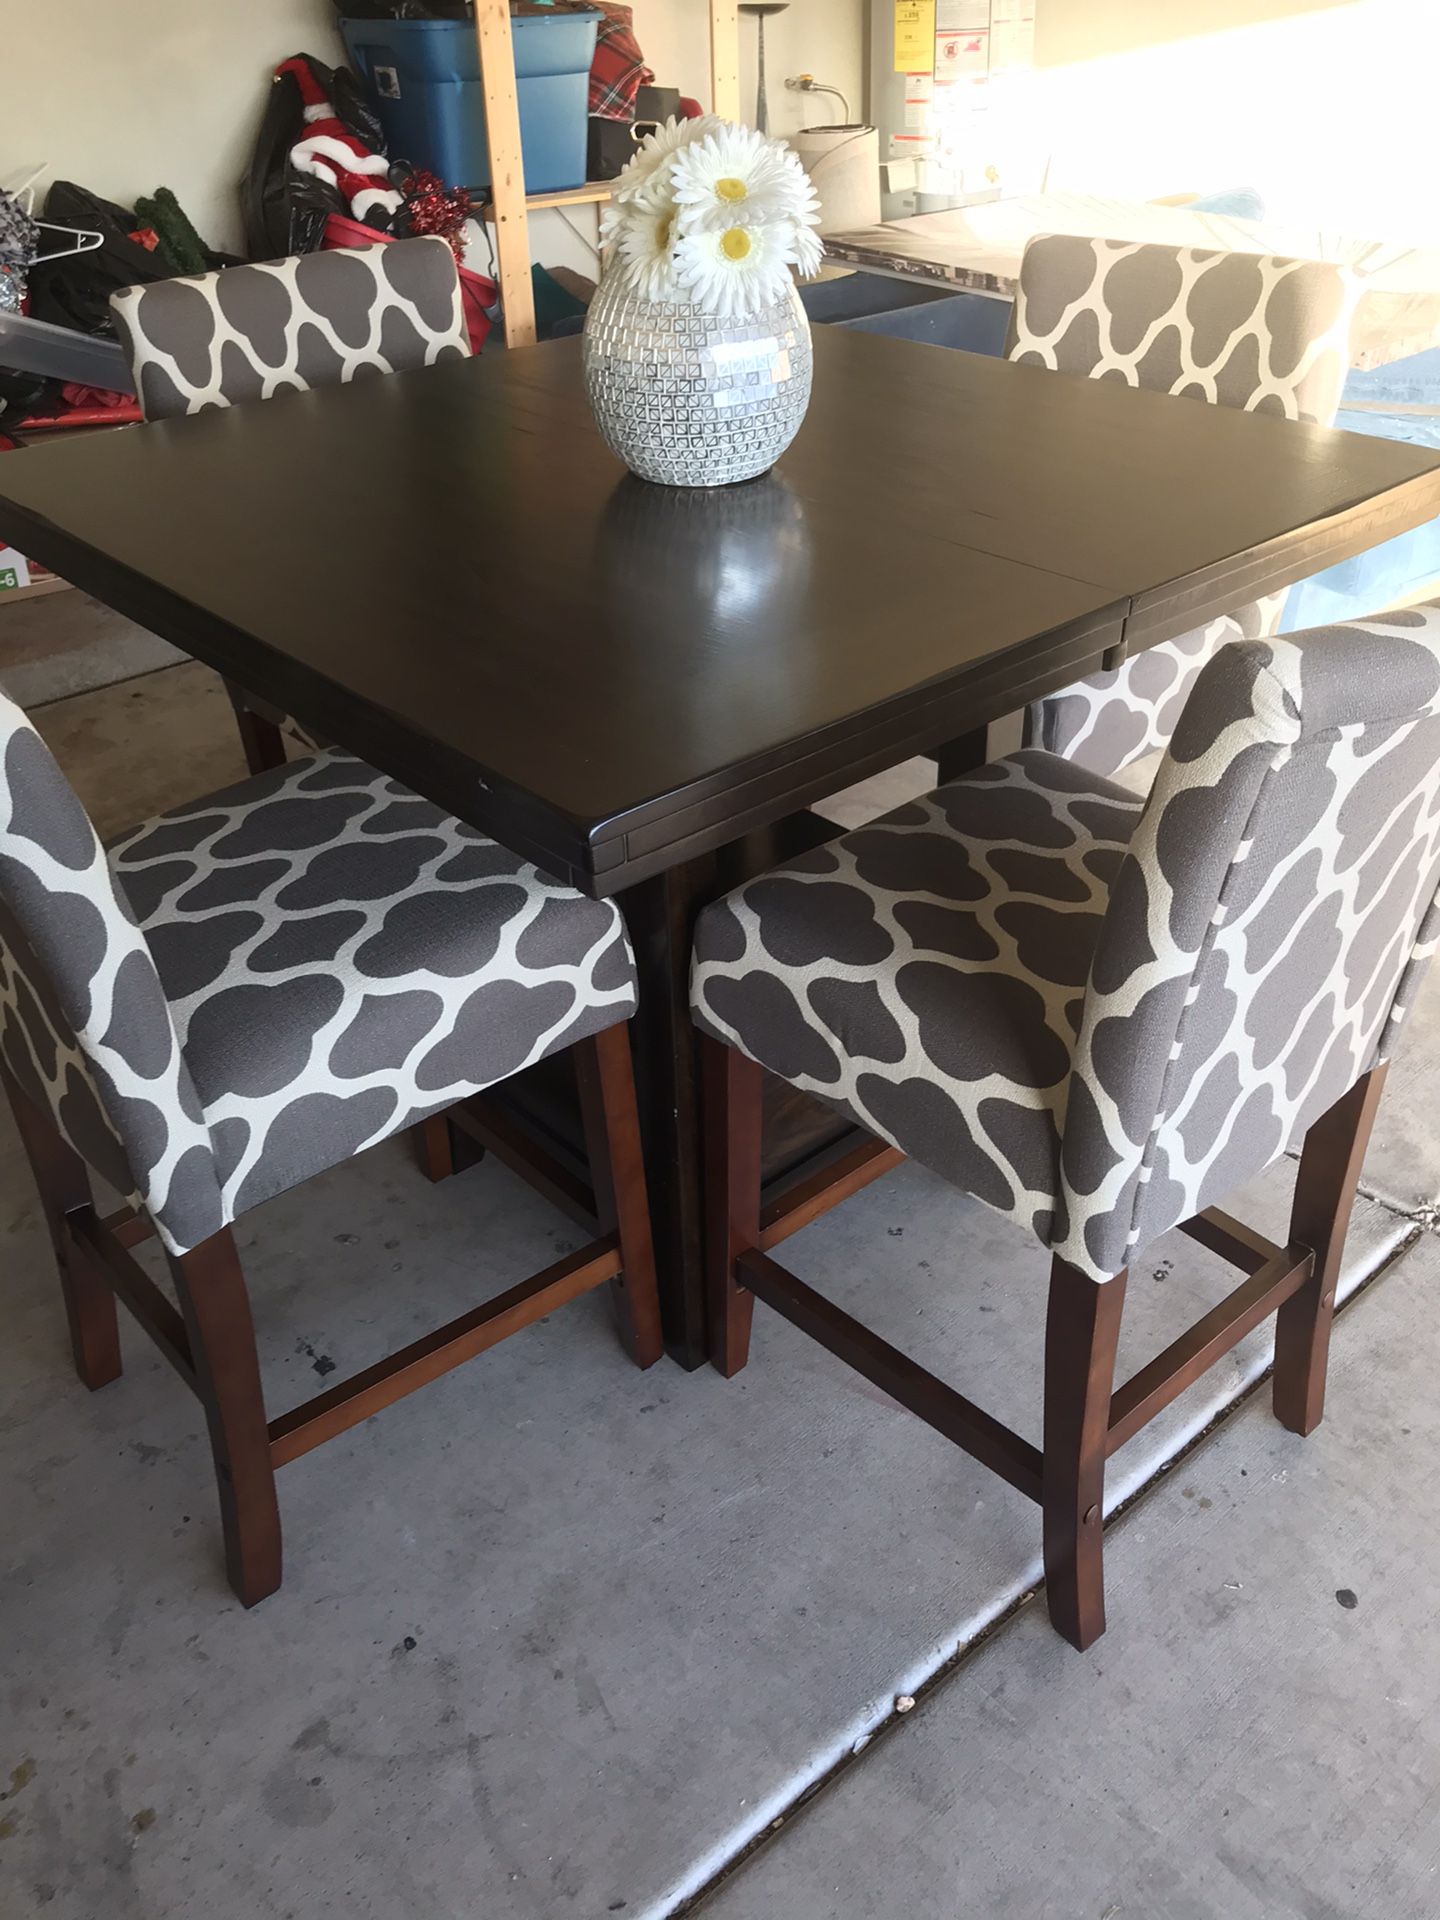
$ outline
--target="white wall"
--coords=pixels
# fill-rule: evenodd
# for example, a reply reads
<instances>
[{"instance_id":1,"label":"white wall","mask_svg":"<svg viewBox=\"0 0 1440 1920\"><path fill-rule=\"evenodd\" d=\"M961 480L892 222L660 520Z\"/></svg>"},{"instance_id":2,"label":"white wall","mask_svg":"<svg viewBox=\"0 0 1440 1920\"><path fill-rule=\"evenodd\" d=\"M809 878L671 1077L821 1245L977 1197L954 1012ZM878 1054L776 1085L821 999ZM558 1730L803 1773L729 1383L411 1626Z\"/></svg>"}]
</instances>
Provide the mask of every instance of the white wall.
<instances>
[{"instance_id":1,"label":"white wall","mask_svg":"<svg viewBox=\"0 0 1440 1920\"><path fill-rule=\"evenodd\" d=\"M1050 157L1049 184L1144 198L1244 184L1260 189L1274 218L1324 222L1343 232L1423 240L1440 238L1435 90L1440 64L1440 0L1037 0L1036 139Z\"/></svg>"},{"instance_id":2,"label":"white wall","mask_svg":"<svg viewBox=\"0 0 1440 1920\"><path fill-rule=\"evenodd\" d=\"M1424 237L1440 234L1440 195L1436 195L1434 83L1440 68L1440 0L1037 0L1036 140L1050 157L1050 182L1145 197L1245 182L1261 188L1277 218L1327 219L1340 229ZM39 162L125 203L163 183L172 186L206 238L224 247L240 240L235 185L246 164L264 103L265 78L279 60L300 49L339 59L332 0L0 0L0 181ZM807 70L847 91L856 118L863 112L866 0L796 0L767 26L773 124L781 131L832 117L832 102L785 92L784 76ZM637 32L657 77L709 102L708 0L635 0ZM586 268L594 256L553 214L534 223L536 257ZM753 113L755 22L742 18L742 109ZM593 240L594 214L578 209L573 224Z\"/></svg>"},{"instance_id":3,"label":"white wall","mask_svg":"<svg viewBox=\"0 0 1440 1920\"><path fill-rule=\"evenodd\" d=\"M306 50L331 63L342 57L332 0L0 0L0 182L47 161L47 178L70 178L126 205L162 184L171 187L205 239L214 246L238 248L241 233L236 186L247 165L265 102L266 78L278 62Z\"/></svg>"},{"instance_id":4,"label":"white wall","mask_svg":"<svg viewBox=\"0 0 1440 1920\"><path fill-rule=\"evenodd\" d=\"M785 13L769 17L766 24L767 84L772 130L784 134L807 124L823 124L839 119L839 105L831 98L786 92L783 79L806 72L848 94L853 119L862 118L865 67L868 56L865 0L793 0ZM709 106L708 0L634 0L636 30L647 59L661 83L679 85L682 91ZM741 110L745 121L753 120L756 83L757 21L741 16Z\"/></svg>"},{"instance_id":5,"label":"white wall","mask_svg":"<svg viewBox=\"0 0 1440 1920\"><path fill-rule=\"evenodd\" d=\"M0 0L0 183L47 161L47 178L69 177L127 205L161 184L171 186L207 242L237 248L241 237L235 186L246 166L264 105L266 76L288 55L305 50L332 64L342 58L332 0ZM863 84L865 0L796 0L766 28L772 124L780 132L833 118L834 102L785 92L783 77L807 70L847 91L857 116ZM636 32L658 78L709 104L708 0L636 0ZM536 258L593 271L594 254L555 214L532 222ZM747 117L753 113L755 23L742 21L742 104ZM596 216L582 207L569 218L593 242ZM483 245L471 257L484 265Z\"/></svg>"}]
</instances>

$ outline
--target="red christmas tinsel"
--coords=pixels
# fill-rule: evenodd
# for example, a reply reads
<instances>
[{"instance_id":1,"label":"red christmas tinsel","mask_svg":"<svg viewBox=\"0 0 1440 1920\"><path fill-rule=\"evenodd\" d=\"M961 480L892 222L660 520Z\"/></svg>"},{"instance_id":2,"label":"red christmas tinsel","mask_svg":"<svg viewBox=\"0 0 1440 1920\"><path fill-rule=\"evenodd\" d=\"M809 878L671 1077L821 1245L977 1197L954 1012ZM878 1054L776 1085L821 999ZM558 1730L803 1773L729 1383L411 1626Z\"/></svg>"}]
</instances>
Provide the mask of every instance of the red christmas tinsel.
<instances>
[{"instance_id":1,"label":"red christmas tinsel","mask_svg":"<svg viewBox=\"0 0 1440 1920\"><path fill-rule=\"evenodd\" d=\"M404 231L413 237L434 235L445 239L450 246L458 264L463 266L465 252L464 229L470 213L470 196L464 189L449 189L433 172L418 170L410 175L403 191L405 202L402 218Z\"/></svg>"}]
</instances>

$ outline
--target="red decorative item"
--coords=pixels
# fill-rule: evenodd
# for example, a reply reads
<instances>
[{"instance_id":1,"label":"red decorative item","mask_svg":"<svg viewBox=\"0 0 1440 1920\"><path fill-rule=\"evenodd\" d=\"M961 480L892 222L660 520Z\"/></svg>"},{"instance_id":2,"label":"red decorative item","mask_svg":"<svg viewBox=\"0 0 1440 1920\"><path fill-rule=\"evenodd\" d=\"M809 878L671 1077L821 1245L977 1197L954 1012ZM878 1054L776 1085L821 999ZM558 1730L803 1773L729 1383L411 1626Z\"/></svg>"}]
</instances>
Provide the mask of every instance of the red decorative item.
<instances>
[{"instance_id":1,"label":"red decorative item","mask_svg":"<svg viewBox=\"0 0 1440 1920\"><path fill-rule=\"evenodd\" d=\"M354 219L363 220L396 214L402 203L400 194L388 185L389 163L383 155L374 153L339 120L329 97L305 56L296 56L279 64L275 76L290 75L298 88L303 105L304 132L290 149L290 165L338 190Z\"/></svg>"},{"instance_id":2,"label":"red decorative item","mask_svg":"<svg viewBox=\"0 0 1440 1920\"><path fill-rule=\"evenodd\" d=\"M612 0L597 0L602 17L598 28L596 49L589 79L589 115L626 122L633 120L637 91L642 84L653 83L654 75L647 65L633 28L633 6Z\"/></svg>"},{"instance_id":3,"label":"red decorative item","mask_svg":"<svg viewBox=\"0 0 1440 1920\"><path fill-rule=\"evenodd\" d=\"M438 236L448 241L459 267L465 264L464 229L471 210L470 196L465 190L448 188L434 172L419 170L410 175L404 188L404 205L400 220L402 229L409 237Z\"/></svg>"}]
</instances>

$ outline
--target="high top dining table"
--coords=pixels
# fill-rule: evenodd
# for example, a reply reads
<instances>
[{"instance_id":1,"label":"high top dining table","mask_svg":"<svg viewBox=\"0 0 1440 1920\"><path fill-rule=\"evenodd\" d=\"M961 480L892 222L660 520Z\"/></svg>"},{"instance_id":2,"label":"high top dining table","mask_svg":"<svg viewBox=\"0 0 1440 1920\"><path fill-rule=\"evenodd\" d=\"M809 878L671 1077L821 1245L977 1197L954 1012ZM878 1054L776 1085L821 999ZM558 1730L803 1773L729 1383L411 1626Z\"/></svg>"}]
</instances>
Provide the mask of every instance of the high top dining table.
<instances>
[{"instance_id":1,"label":"high top dining table","mask_svg":"<svg viewBox=\"0 0 1440 1920\"><path fill-rule=\"evenodd\" d=\"M690 932L700 904L777 855L832 831L806 810L827 793L995 721L1030 698L1329 565L1440 513L1440 454L896 340L818 329L814 401L797 441L770 476L730 491L676 492L628 478L597 436L585 400L579 342L568 341L28 451L0 458L0 534L89 592L590 894L621 897L642 969L636 1044L668 1341L686 1365L705 1355L699 1114L686 985ZM771 1217L803 1218L807 1177L819 1158L847 1151L832 1115L774 1115ZM541 1087L501 1144L523 1159L525 1129L564 1133Z\"/></svg>"}]
</instances>

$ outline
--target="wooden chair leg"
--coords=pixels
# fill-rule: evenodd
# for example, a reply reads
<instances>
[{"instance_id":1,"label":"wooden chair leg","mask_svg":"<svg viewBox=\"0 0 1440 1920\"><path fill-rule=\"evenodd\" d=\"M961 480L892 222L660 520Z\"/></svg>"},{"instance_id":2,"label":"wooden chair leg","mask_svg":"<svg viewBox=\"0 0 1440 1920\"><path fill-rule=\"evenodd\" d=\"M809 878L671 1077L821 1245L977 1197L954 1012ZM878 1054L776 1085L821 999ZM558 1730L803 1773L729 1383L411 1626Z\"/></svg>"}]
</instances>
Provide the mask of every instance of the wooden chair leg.
<instances>
[{"instance_id":1,"label":"wooden chair leg","mask_svg":"<svg viewBox=\"0 0 1440 1920\"><path fill-rule=\"evenodd\" d=\"M452 1132L448 1115L443 1112L431 1116L414 1127L411 1132L421 1170L432 1183L438 1183L452 1176L457 1170Z\"/></svg>"},{"instance_id":2,"label":"wooden chair leg","mask_svg":"<svg viewBox=\"0 0 1440 1920\"><path fill-rule=\"evenodd\" d=\"M736 1282L735 1259L759 1245L762 1168L761 1162L763 1070L738 1051L702 1035L705 1110L704 1145L706 1168L706 1300L708 1343L712 1364L729 1379L747 1364L754 1303L754 1293Z\"/></svg>"},{"instance_id":3,"label":"wooden chair leg","mask_svg":"<svg viewBox=\"0 0 1440 1920\"><path fill-rule=\"evenodd\" d=\"M1290 1241L1313 1250L1315 1257L1312 1279L1278 1309L1272 1400L1276 1416L1286 1428L1303 1436L1313 1432L1323 1415L1330 1335L1341 1263L1360 1173L1384 1085L1384 1063L1367 1074L1308 1130L1302 1150L1291 1217Z\"/></svg>"},{"instance_id":4,"label":"wooden chair leg","mask_svg":"<svg viewBox=\"0 0 1440 1920\"><path fill-rule=\"evenodd\" d=\"M618 1231L622 1268L611 1285L624 1343L638 1367L647 1368L659 1360L663 1352L663 1337L628 1024L619 1024L578 1045L574 1051L587 1146L601 1232Z\"/></svg>"},{"instance_id":5,"label":"wooden chair leg","mask_svg":"<svg viewBox=\"0 0 1440 1920\"><path fill-rule=\"evenodd\" d=\"M123 1370L115 1299L109 1286L70 1238L64 1223L66 1214L93 1203L86 1166L60 1134L51 1116L25 1095L7 1072L3 1076L18 1130L38 1188L59 1271L75 1367L80 1379L92 1392L117 1379Z\"/></svg>"},{"instance_id":6,"label":"wooden chair leg","mask_svg":"<svg viewBox=\"0 0 1440 1920\"><path fill-rule=\"evenodd\" d=\"M1104 1482L1115 1361L1126 1286L1125 1272L1100 1285L1056 1257L1052 1266L1046 1333L1042 1503L1047 1600L1052 1623L1065 1639L1083 1652L1105 1629L1103 1565Z\"/></svg>"},{"instance_id":7,"label":"wooden chair leg","mask_svg":"<svg viewBox=\"0 0 1440 1920\"><path fill-rule=\"evenodd\" d=\"M231 1586L246 1608L252 1606L279 1588L282 1571L281 1532L267 1423L248 1294L233 1236L228 1227L183 1256L171 1256L170 1266L187 1331L198 1393L205 1410L217 1477L227 1565Z\"/></svg>"}]
</instances>

